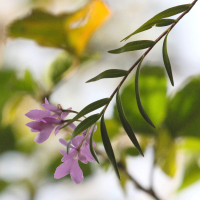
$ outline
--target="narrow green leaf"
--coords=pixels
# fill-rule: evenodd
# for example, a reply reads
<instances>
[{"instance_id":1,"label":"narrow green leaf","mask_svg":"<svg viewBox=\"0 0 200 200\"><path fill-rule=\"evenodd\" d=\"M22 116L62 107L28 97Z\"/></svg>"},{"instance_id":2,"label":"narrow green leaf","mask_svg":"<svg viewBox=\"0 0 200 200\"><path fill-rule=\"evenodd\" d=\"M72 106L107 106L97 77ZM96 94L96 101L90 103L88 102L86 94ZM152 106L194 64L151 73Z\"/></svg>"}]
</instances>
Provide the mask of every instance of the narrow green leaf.
<instances>
[{"instance_id":1,"label":"narrow green leaf","mask_svg":"<svg viewBox=\"0 0 200 200\"><path fill-rule=\"evenodd\" d=\"M117 165L113 150L111 144L111 143L109 139L105 123L104 118L104 116L102 116L101 121L100 128L101 126L101 132L102 140L105 150L110 161L113 166L114 169L119 179L120 179L120 175L119 174Z\"/></svg>"},{"instance_id":2,"label":"narrow green leaf","mask_svg":"<svg viewBox=\"0 0 200 200\"><path fill-rule=\"evenodd\" d=\"M95 124L92 129L92 132L90 138L90 151L92 155L97 162L98 163L99 163L98 159L94 151L93 146L93 137L96 124Z\"/></svg>"},{"instance_id":3,"label":"narrow green leaf","mask_svg":"<svg viewBox=\"0 0 200 200\"><path fill-rule=\"evenodd\" d=\"M138 107L139 110L144 119L152 126L155 128L154 124L152 122L145 111L142 105L141 98L140 99L139 84L139 77L141 64L144 58L140 61L140 62L136 72L135 81L135 87L136 99Z\"/></svg>"},{"instance_id":4,"label":"narrow green leaf","mask_svg":"<svg viewBox=\"0 0 200 200\"><path fill-rule=\"evenodd\" d=\"M107 104L110 100L109 98L103 98L105 99L101 99L90 104L84 108L72 119L65 125L61 128L63 128L67 126L80 118L89 113Z\"/></svg>"},{"instance_id":5,"label":"narrow green leaf","mask_svg":"<svg viewBox=\"0 0 200 200\"><path fill-rule=\"evenodd\" d=\"M176 21L177 20L171 19L161 19L157 21L156 26L157 27L161 27L170 25Z\"/></svg>"},{"instance_id":6,"label":"narrow green leaf","mask_svg":"<svg viewBox=\"0 0 200 200\"><path fill-rule=\"evenodd\" d=\"M85 119L76 127L71 136L71 138L67 146L67 154L68 154L70 146L71 140L75 137L82 132L87 129L95 123L97 122L101 115L99 114L96 114L92 115Z\"/></svg>"},{"instance_id":7,"label":"narrow green leaf","mask_svg":"<svg viewBox=\"0 0 200 200\"><path fill-rule=\"evenodd\" d=\"M96 114L92 115L83 120L78 126L77 126L72 134L71 139L72 139L79 134L91 126L98 121L99 117L100 119L100 114Z\"/></svg>"},{"instance_id":8,"label":"narrow green leaf","mask_svg":"<svg viewBox=\"0 0 200 200\"><path fill-rule=\"evenodd\" d=\"M167 73L171 82L172 86L174 86L174 82L172 72L171 66L167 51L167 39L169 32L168 32L164 40L162 52L163 52L163 59Z\"/></svg>"},{"instance_id":9,"label":"narrow green leaf","mask_svg":"<svg viewBox=\"0 0 200 200\"><path fill-rule=\"evenodd\" d=\"M119 94L119 91L118 91L116 96L116 100L117 108L119 115L121 121L124 128L124 129L132 142L135 146L142 156L144 156L140 146L132 129L130 125L125 116L121 102Z\"/></svg>"},{"instance_id":10,"label":"narrow green leaf","mask_svg":"<svg viewBox=\"0 0 200 200\"><path fill-rule=\"evenodd\" d=\"M138 50L145 49L154 45L155 43L154 41L148 40L138 40L140 41L135 41L127 43L127 44L120 48L113 50L107 51L110 53L116 54L125 52L130 51L134 51Z\"/></svg>"},{"instance_id":11,"label":"narrow green leaf","mask_svg":"<svg viewBox=\"0 0 200 200\"><path fill-rule=\"evenodd\" d=\"M91 82L93 82L101 79L108 78L115 78L124 76L128 74L128 71L124 70L116 69L109 69L111 70L107 70L101 73L95 77L87 81L86 83Z\"/></svg>"},{"instance_id":12,"label":"narrow green leaf","mask_svg":"<svg viewBox=\"0 0 200 200\"><path fill-rule=\"evenodd\" d=\"M186 10L190 8L191 4L183 4L185 5L181 5L170 8L163 11L159 13L145 23L134 32L126 37L122 40L121 41L127 40L128 39L133 35L137 34L138 33L149 29L153 26L158 22L158 20L165 18L170 17L174 15L178 14L185 11Z\"/></svg>"}]
</instances>

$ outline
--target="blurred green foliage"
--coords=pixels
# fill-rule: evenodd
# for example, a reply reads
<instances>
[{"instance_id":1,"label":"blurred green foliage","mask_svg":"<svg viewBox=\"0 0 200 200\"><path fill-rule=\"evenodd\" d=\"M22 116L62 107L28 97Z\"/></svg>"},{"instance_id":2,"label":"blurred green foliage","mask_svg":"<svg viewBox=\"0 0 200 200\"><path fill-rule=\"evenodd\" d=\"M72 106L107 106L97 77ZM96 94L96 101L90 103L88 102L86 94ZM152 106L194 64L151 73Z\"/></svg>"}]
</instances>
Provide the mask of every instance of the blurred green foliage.
<instances>
[{"instance_id":1,"label":"blurred green foliage","mask_svg":"<svg viewBox=\"0 0 200 200\"><path fill-rule=\"evenodd\" d=\"M65 72L70 68L73 62L72 57L71 59L70 55L65 52L64 52L60 54L57 58L51 65L49 71L49 76L51 80L53 83L53 85L57 84L63 77Z\"/></svg>"}]
</instances>

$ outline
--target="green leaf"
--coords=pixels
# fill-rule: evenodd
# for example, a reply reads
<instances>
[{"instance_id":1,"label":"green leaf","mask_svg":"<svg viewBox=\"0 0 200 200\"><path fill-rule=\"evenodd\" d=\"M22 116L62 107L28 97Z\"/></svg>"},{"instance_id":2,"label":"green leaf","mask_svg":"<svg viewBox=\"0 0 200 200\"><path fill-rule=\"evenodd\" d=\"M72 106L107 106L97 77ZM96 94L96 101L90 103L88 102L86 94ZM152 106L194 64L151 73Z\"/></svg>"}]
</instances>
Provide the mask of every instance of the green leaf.
<instances>
[{"instance_id":1,"label":"green leaf","mask_svg":"<svg viewBox=\"0 0 200 200\"><path fill-rule=\"evenodd\" d=\"M98 159L94 151L93 146L93 140L94 130L96 125L94 125L92 129L92 132L90 138L90 151L92 155L97 162L98 163L99 163Z\"/></svg>"},{"instance_id":2,"label":"green leaf","mask_svg":"<svg viewBox=\"0 0 200 200\"><path fill-rule=\"evenodd\" d=\"M121 102L119 94L119 91L118 91L116 96L116 100L117 108L119 115L121 121L124 128L124 129L132 142L135 146L142 156L144 156L140 146L132 129L125 116Z\"/></svg>"},{"instance_id":3,"label":"green leaf","mask_svg":"<svg viewBox=\"0 0 200 200\"><path fill-rule=\"evenodd\" d=\"M109 131L109 138L111 139L118 135L120 132L120 125L118 121L114 119L106 119L105 122L107 130L108 133ZM101 134L100 129L97 129L93 137L95 142L102 142L101 138ZM100 126L100 122L97 122L97 126L99 127Z\"/></svg>"},{"instance_id":4,"label":"green leaf","mask_svg":"<svg viewBox=\"0 0 200 200\"><path fill-rule=\"evenodd\" d=\"M67 126L80 118L85 115L105 105L109 103L110 99L108 98L103 98L105 99L101 99L90 104L84 108L71 120L65 125L61 128L63 128Z\"/></svg>"},{"instance_id":5,"label":"green leaf","mask_svg":"<svg viewBox=\"0 0 200 200\"><path fill-rule=\"evenodd\" d=\"M34 9L29 15L15 21L11 24L9 25L8 30L8 35L13 38L20 37L31 39L33 39L39 43L40 45L54 47L58 47L62 48L67 44L67 40L65 28L64 28L66 17L67 19L68 15L64 14L56 16L44 11Z\"/></svg>"},{"instance_id":6,"label":"green leaf","mask_svg":"<svg viewBox=\"0 0 200 200\"><path fill-rule=\"evenodd\" d=\"M93 115L92 115L83 120L75 129L73 133L72 134L71 139L72 139L82 132L87 129L95 123L96 123L99 118L100 118L100 114L95 114Z\"/></svg>"},{"instance_id":7,"label":"green leaf","mask_svg":"<svg viewBox=\"0 0 200 200\"><path fill-rule=\"evenodd\" d=\"M51 80L53 84L54 85L58 83L64 76L67 71L68 71L72 65L73 62L71 56L65 51L66 52L62 52L51 65L49 71L49 75Z\"/></svg>"},{"instance_id":8,"label":"green leaf","mask_svg":"<svg viewBox=\"0 0 200 200\"><path fill-rule=\"evenodd\" d=\"M34 95L35 95L40 93L38 92L40 89L38 85L35 80L34 80L32 75L30 71L26 70L24 76L24 78L22 79L18 79L13 85L13 89L24 92Z\"/></svg>"},{"instance_id":9,"label":"green leaf","mask_svg":"<svg viewBox=\"0 0 200 200\"><path fill-rule=\"evenodd\" d=\"M7 187L8 185L9 187L9 183L3 180L0 180L0 193L4 193L3 192Z\"/></svg>"},{"instance_id":10,"label":"green leaf","mask_svg":"<svg viewBox=\"0 0 200 200\"><path fill-rule=\"evenodd\" d=\"M167 113L166 119L164 123L170 132L173 136L174 137L185 136L196 137L200 138L200 102L199 104L200 96L200 76L195 76L197 77L191 77L191 78L187 80L187 84L178 91L173 97L169 98L168 102Z\"/></svg>"},{"instance_id":11,"label":"green leaf","mask_svg":"<svg viewBox=\"0 0 200 200\"><path fill-rule=\"evenodd\" d=\"M126 148L124 152L126 154L124 155L134 156L138 156L139 154L136 148L132 147L127 147L129 148Z\"/></svg>"},{"instance_id":12,"label":"green leaf","mask_svg":"<svg viewBox=\"0 0 200 200\"><path fill-rule=\"evenodd\" d=\"M86 83L91 82L93 82L101 79L108 78L115 78L125 76L128 74L128 71L124 70L114 69L109 69L111 70L107 70L101 73L95 77L87 81Z\"/></svg>"},{"instance_id":13,"label":"green leaf","mask_svg":"<svg viewBox=\"0 0 200 200\"><path fill-rule=\"evenodd\" d=\"M136 99L138 107L139 110L144 119L153 127L155 128L155 127L147 114L144 109L142 105L142 103L140 98L139 85L139 77L141 64L144 58L145 57L143 57L139 64L139 65L136 72L135 81L135 87Z\"/></svg>"},{"instance_id":14,"label":"green leaf","mask_svg":"<svg viewBox=\"0 0 200 200\"><path fill-rule=\"evenodd\" d=\"M200 177L200 168L198 163L199 157L195 157L197 158L191 158L186 165L185 170L184 176L182 184L179 188L178 190L180 191L180 190L184 189L189 186L193 184L198 181L199 181Z\"/></svg>"},{"instance_id":15,"label":"green leaf","mask_svg":"<svg viewBox=\"0 0 200 200\"><path fill-rule=\"evenodd\" d=\"M177 167L176 162L176 145L174 140L171 136L171 135L168 131L168 130L163 129L159 129L161 130L157 133L155 143L155 158L156 164L158 164L165 174L166 174L171 177L172 177L175 175Z\"/></svg>"},{"instance_id":16,"label":"green leaf","mask_svg":"<svg viewBox=\"0 0 200 200\"><path fill-rule=\"evenodd\" d=\"M197 154L199 154L200 152L200 138L188 137L186 137L182 139L181 140L178 144L178 148L182 151L186 151L186 153L188 152L194 154L192 153Z\"/></svg>"},{"instance_id":17,"label":"green leaf","mask_svg":"<svg viewBox=\"0 0 200 200\"><path fill-rule=\"evenodd\" d=\"M191 4L183 4L185 5L181 5L170 8L159 13L145 23L139 28L136 31L129 35L125 38L122 40L121 41L129 39L132 35L134 35L138 33L149 29L153 26L158 22L158 20L165 18L170 17L174 15L178 14L185 11L186 10L190 8Z\"/></svg>"},{"instance_id":18,"label":"green leaf","mask_svg":"<svg viewBox=\"0 0 200 200\"><path fill-rule=\"evenodd\" d=\"M157 21L156 26L157 27L161 27L170 25L176 21L177 20L171 19L161 19Z\"/></svg>"},{"instance_id":19,"label":"green leaf","mask_svg":"<svg viewBox=\"0 0 200 200\"><path fill-rule=\"evenodd\" d=\"M162 49L163 55L163 59L167 73L171 82L172 86L174 86L174 82L172 72L171 66L167 51L167 39L169 32L168 32L164 40L163 47L163 51Z\"/></svg>"},{"instance_id":20,"label":"green leaf","mask_svg":"<svg viewBox=\"0 0 200 200\"><path fill-rule=\"evenodd\" d=\"M104 147L108 157L111 163L112 164L115 171L119 179L120 179L120 175L119 174L117 165L113 150L110 142L106 128L106 126L104 120L104 116L102 116L101 121L101 134Z\"/></svg>"},{"instance_id":21,"label":"green leaf","mask_svg":"<svg viewBox=\"0 0 200 200\"><path fill-rule=\"evenodd\" d=\"M150 40L138 40L140 41L135 41L127 43L127 44L120 48L113 50L107 51L110 53L117 54L129 51L134 51L144 49L151 47L155 44L155 42Z\"/></svg>"},{"instance_id":22,"label":"green leaf","mask_svg":"<svg viewBox=\"0 0 200 200\"><path fill-rule=\"evenodd\" d=\"M12 151L16 150L16 146L17 142L15 136L11 127L2 127L0 124L0 154L5 152L8 151Z\"/></svg>"},{"instance_id":23,"label":"green leaf","mask_svg":"<svg viewBox=\"0 0 200 200\"><path fill-rule=\"evenodd\" d=\"M140 96L142 100L142 103L146 111L149 115L157 128L159 128L164 120L166 115L166 109L167 99L166 95L167 87L166 75L165 74L164 69L158 66L145 66L141 69L140 78ZM135 91L134 93L135 87L135 74L129 80L129 81L123 89L121 94L121 98L123 103L123 108L127 118L131 126L137 134L155 135L158 129L154 129L153 127L146 123L146 122L141 115L137 105ZM114 118L120 123L119 115L118 117L117 107L115 106Z\"/></svg>"}]
</instances>

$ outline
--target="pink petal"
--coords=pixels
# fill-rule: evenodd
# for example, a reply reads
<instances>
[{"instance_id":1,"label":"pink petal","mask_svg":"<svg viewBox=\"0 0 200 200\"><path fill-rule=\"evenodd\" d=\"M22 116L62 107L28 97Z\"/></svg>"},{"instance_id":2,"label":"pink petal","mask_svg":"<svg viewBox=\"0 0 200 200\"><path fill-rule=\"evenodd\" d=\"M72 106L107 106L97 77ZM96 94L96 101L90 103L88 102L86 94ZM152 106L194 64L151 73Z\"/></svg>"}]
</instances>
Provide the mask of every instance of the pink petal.
<instances>
[{"instance_id":1,"label":"pink petal","mask_svg":"<svg viewBox=\"0 0 200 200\"><path fill-rule=\"evenodd\" d=\"M50 116L53 118L58 118L60 116L58 114L54 114ZM49 112L50 112L50 111L49 110Z\"/></svg>"},{"instance_id":2,"label":"pink petal","mask_svg":"<svg viewBox=\"0 0 200 200\"><path fill-rule=\"evenodd\" d=\"M62 112L61 117L62 121L63 120L68 116L69 112ZM72 108L71 107L66 110L71 110Z\"/></svg>"},{"instance_id":3,"label":"pink petal","mask_svg":"<svg viewBox=\"0 0 200 200\"><path fill-rule=\"evenodd\" d=\"M67 156L67 152L63 150L59 150L61 154L65 156L66 154Z\"/></svg>"},{"instance_id":4,"label":"pink petal","mask_svg":"<svg viewBox=\"0 0 200 200\"><path fill-rule=\"evenodd\" d=\"M79 168L78 159L76 159L74 160L73 161L71 165L71 168L70 173L72 180L77 184L81 183L83 180L83 173L80 167Z\"/></svg>"},{"instance_id":5,"label":"pink petal","mask_svg":"<svg viewBox=\"0 0 200 200\"><path fill-rule=\"evenodd\" d=\"M40 110L34 109L36 110L31 110L27 113L24 115L33 120L39 120L45 117L49 117L50 115L50 111Z\"/></svg>"},{"instance_id":6,"label":"pink petal","mask_svg":"<svg viewBox=\"0 0 200 200\"><path fill-rule=\"evenodd\" d=\"M49 103L46 97L45 99L45 104L49 104Z\"/></svg>"},{"instance_id":7,"label":"pink petal","mask_svg":"<svg viewBox=\"0 0 200 200\"><path fill-rule=\"evenodd\" d=\"M83 155L81 151L78 153L78 158L82 163L87 164L87 160L85 156L86 155Z\"/></svg>"},{"instance_id":8,"label":"pink petal","mask_svg":"<svg viewBox=\"0 0 200 200\"><path fill-rule=\"evenodd\" d=\"M35 138L35 142L40 143L42 143L48 139L50 135L54 128L55 127L49 127L43 130L39 133L37 134Z\"/></svg>"},{"instance_id":9,"label":"pink petal","mask_svg":"<svg viewBox=\"0 0 200 200\"><path fill-rule=\"evenodd\" d=\"M89 146L88 144L85 148L81 149L81 153L85 156L88 161L91 162L95 161L95 160L92 155L89 148Z\"/></svg>"},{"instance_id":10,"label":"pink petal","mask_svg":"<svg viewBox=\"0 0 200 200\"><path fill-rule=\"evenodd\" d=\"M57 126L56 127L54 133L56 135L59 133L60 129L63 125L59 125Z\"/></svg>"},{"instance_id":11,"label":"pink petal","mask_svg":"<svg viewBox=\"0 0 200 200\"><path fill-rule=\"evenodd\" d=\"M62 138L60 138L59 141L60 143L67 147L68 142Z\"/></svg>"},{"instance_id":12,"label":"pink petal","mask_svg":"<svg viewBox=\"0 0 200 200\"><path fill-rule=\"evenodd\" d=\"M92 133L93 127L94 129L94 133L97 129L97 125L95 125L95 129L93 125L89 131L90 135Z\"/></svg>"},{"instance_id":13,"label":"pink petal","mask_svg":"<svg viewBox=\"0 0 200 200\"><path fill-rule=\"evenodd\" d=\"M65 161L74 159L77 155L77 150L71 149L70 150L69 154L64 156L61 160L62 162L66 162Z\"/></svg>"},{"instance_id":14,"label":"pink petal","mask_svg":"<svg viewBox=\"0 0 200 200\"><path fill-rule=\"evenodd\" d=\"M37 132L42 130L46 124L47 123L41 122L39 122L33 121L28 123L25 125L31 128L32 131L32 129L37 130Z\"/></svg>"},{"instance_id":15,"label":"pink petal","mask_svg":"<svg viewBox=\"0 0 200 200\"><path fill-rule=\"evenodd\" d=\"M60 111L61 113L60 109L57 109L59 108L50 104L42 104L42 107L48 110L53 112L57 112Z\"/></svg>"},{"instance_id":16,"label":"pink petal","mask_svg":"<svg viewBox=\"0 0 200 200\"><path fill-rule=\"evenodd\" d=\"M31 130L30 128L31 132L39 132L39 131L31 128Z\"/></svg>"},{"instance_id":17,"label":"pink petal","mask_svg":"<svg viewBox=\"0 0 200 200\"><path fill-rule=\"evenodd\" d=\"M78 148L79 144L81 143L84 138L84 135L79 135L77 136L71 140L71 144L76 147Z\"/></svg>"},{"instance_id":18,"label":"pink petal","mask_svg":"<svg viewBox=\"0 0 200 200\"><path fill-rule=\"evenodd\" d=\"M76 128L76 125L73 123L68 126L73 130Z\"/></svg>"},{"instance_id":19,"label":"pink petal","mask_svg":"<svg viewBox=\"0 0 200 200\"><path fill-rule=\"evenodd\" d=\"M52 124L60 124L61 122L61 120L60 119L56 119L51 117L46 117L42 119L45 120L47 123Z\"/></svg>"},{"instance_id":20,"label":"pink petal","mask_svg":"<svg viewBox=\"0 0 200 200\"><path fill-rule=\"evenodd\" d=\"M72 164L72 160L69 160L63 163L57 167L55 173L54 172L54 177L55 179L59 179L65 176L70 173L70 169Z\"/></svg>"}]
</instances>

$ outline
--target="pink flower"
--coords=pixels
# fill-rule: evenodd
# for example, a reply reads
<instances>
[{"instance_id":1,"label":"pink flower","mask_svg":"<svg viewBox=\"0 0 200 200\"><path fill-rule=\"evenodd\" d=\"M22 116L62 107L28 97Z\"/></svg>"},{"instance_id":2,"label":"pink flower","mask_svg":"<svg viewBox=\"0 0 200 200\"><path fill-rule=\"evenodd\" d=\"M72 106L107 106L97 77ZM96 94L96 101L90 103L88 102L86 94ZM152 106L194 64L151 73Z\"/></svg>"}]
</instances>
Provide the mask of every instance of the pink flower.
<instances>
[{"instance_id":1,"label":"pink flower","mask_svg":"<svg viewBox=\"0 0 200 200\"><path fill-rule=\"evenodd\" d=\"M46 97L45 99L45 104L42 104L42 107L49 111L53 112L59 115L59 117L62 113L62 108L60 104L59 103L57 107L53 105L49 104L48 100L47 99Z\"/></svg>"},{"instance_id":2,"label":"pink flower","mask_svg":"<svg viewBox=\"0 0 200 200\"><path fill-rule=\"evenodd\" d=\"M87 164L87 161L91 162L95 161L90 151L88 143L85 140L85 135L83 134L77 136L71 140L70 149L70 150L67 156L67 152L63 150L60 150L61 154L63 154L63 157L61 161L63 162L62 164L58 166L55 172L54 177L54 178L59 179L69 174L74 182L77 184L81 183L83 180L83 173L80 167L79 166L78 161L79 159L82 163ZM60 143L67 147L68 142L63 139L59 139ZM80 148L79 146L82 142L82 146Z\"/></svg>"},{"instance_id":3,"label":"pink flower","mask_svg":"<svg viewBox=\"0 0 200 200\"><path fill-rule=\"evenodd\" d=\"M45 107L49 110L31 110L27 113L25 114L26 116L34 121L28 123L25 125L31 128L31 132L40 132L36 135L35 139L35 142L40 143L42 143L48 139L53 130L55 135L59 132L61 127L65 124L64 120L69 113L67 112L62 112L62 110L61 106L58 108L48 103L47 99L45 99L45 104L43 104L43 107ZM70 124L69 127L73 129L75 129L75 125L74 124ZM51 114L51 112L54 112L54 114ZM70 109L72 108L67 108Z\"/></svg>"}]
</instances>

